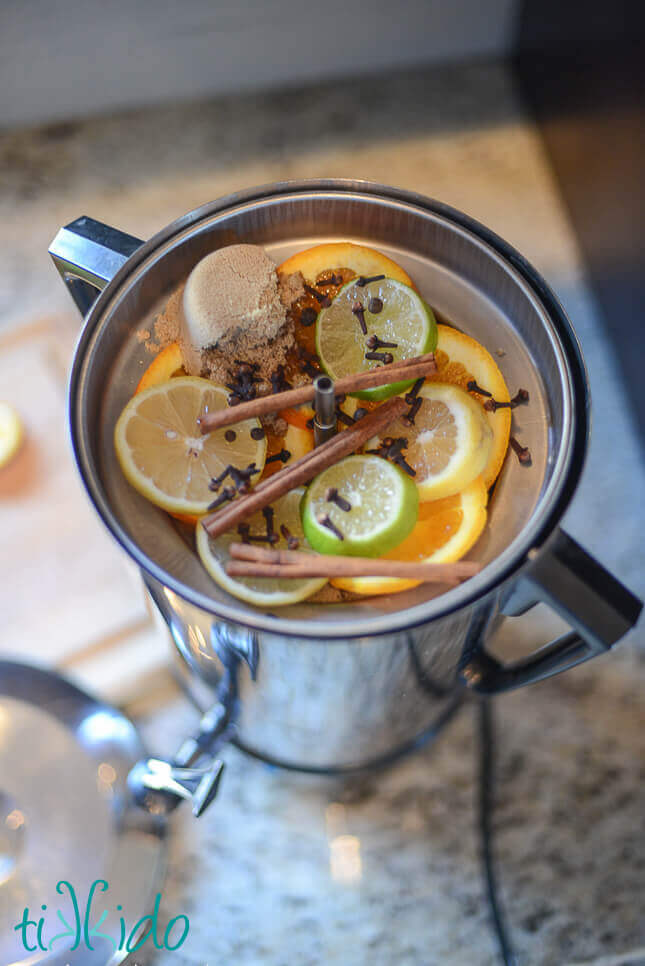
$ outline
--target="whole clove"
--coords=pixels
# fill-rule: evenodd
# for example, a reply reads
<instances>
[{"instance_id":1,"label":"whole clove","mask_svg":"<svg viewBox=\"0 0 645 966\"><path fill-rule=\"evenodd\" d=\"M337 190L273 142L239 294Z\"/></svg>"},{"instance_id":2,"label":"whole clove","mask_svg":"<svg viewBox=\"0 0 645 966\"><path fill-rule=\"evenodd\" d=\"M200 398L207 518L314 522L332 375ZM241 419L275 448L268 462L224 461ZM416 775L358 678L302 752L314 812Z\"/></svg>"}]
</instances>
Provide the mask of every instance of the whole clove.
<instances>
[{"instance_id":1,"label":"whole clove","mask_svg":"<svg viewBox=\"0 0 645 966\"><path fill-rule=\"evenodd\" d=\"M319 274L315 281L316 286L333 286L337 287L343 284L343 276L334 272L333 270L326 270Z\"/></svg>"},{"instance_id":2,"label":"whole clove","mask_svg":"<svg viewBox=\"0 0 645 966\"><path fill-rule=\"evenodd\" d=\"M253 440L259 441L265 437L265 432L264 428L260 427L255 427L250 430L250 435Z\"/></svg>"},{"instance_id":3,"label":"whole clove","mask_svg":"<svg viewBox=\"0 0 645 966\"><path fill-rule=\"evenodd\" d=\"M487 411L495 413L498 409L507 408L512 408L511 402L502 402L498 401L493 398L488 398L482 407Z\"/></svg>"},{"instance_id":4,"label":"whole clove","mask_svg":"<svg viewBox=\"0 0 645 966\"><path fill-rule=\"evenodd\" d=\"M412 477L416 475L416 471L405 459L402 454L394 458L393 457L393 462L408 475Z\"/></svg>"},{"instance_id":5,"label":"whole clove","mask_svg":"<svg viewBox=\"0 0 645 966\"><path fill-rule=\"evenodd\" d=\"M402 453L395 453L391 458L392 462L393 462L409 476L416 476L416 471L406 460Z\"/></svg>"},{"instance_id":6,"label":"whole clove","mask_svg":"<svg viewBox=\"0 0 645 966\"><path fill-rule=\"evenodd\" d=\"M327 514L320 514L316 517L318 523L331 531L341 542L345 539L343 534Z\"/></svg>"},{"instance_id":7,"label":"whole clove","mask_svg":"<svg viewBox=\"0 0 645 966\"><path fill-rule=\"evenodd\" d=\"M344 512L349 512L351 509L351 503L339 494L337 488L333 487L329 487L325 493L325 497L326 501L334 503L336 506Z\"/></svg>"},{"instance_id":8,"label":"whole clove","mask_svg":"<svg viewBox=\"0 0 645 966\"><path fill-rule=\"evenodd\" d=\"M483 396L488 397L492 397L491 393L485 389L481 388L474 379L467 382L467 389L470 391L475 392Z\"/></svg>"},{"instance_id":9,"label":"whole clove","mask_svg":"<svg viewBox=\"0 0 645 966\"><path fill-rule=\"evenodd\" d=\"M530 465L532 461L530 451L527 447L523 447L515 437L511 435L509 442L512 448L517 455L520 465Z\"/></svg>"},{"instance_id":10,"label":"whole clove","mask_svg":"<svg viewBox=\"0 0 645 966\"><path fill-rule=\"evenodd\" d=\"M336 407L335 413L337 420L346 426L352 426L356 420L353 417L346 413L339 407Z\"/></svg>"},{"instance_id":11,"label":"whole clove","mask_svg":"<svg viewBox=\"0 0 645 966\"><path fill-rule=\"evenodd\" d=\"M239 469L233 466L229 467L229 475L237 490L241 494L246 494L250 489L250 480L252 476L260 472L254 461L244 469Z\"/></svg>"},{"instance_id":12,"label":"whole clove","mask_svg":"<svg viewBox=\"0 0 645 966\"><path fill-rule=\"evenodd\" d=\"M240 523L237 528L237 532L240 537L242 542L246 544L250 542L250 525L246 523Z\"/></svg>"},{"instance_id":13,"label":"whole clove","mask_svg":"<svg viewBox=\"0 0 645 966\"><path fill-rule=\"evenodd\" d=\"M275 512L273 507L267 506L262 509L262 513L266 522L266 532L267 542L271 544L278 543L279 537L274 528L274 522Z\"/></svg>"},{"instance_id":14,"label":"whole clove","mask_svg":"<svg viewBox=\"0 0 645 966\"><path fill-rule=\"evenodd\" d=\"M422 397L416 397L413 401L408 412L402 416L402 420L407 424L411 426L414 425L415 419L424 401Z\"/></svg>"},{"instance_id":15,"label":"whole clove","mask_svg":"<svg viewBox=\"0 0 645 966\"><path fill-rule=\"evenodd\" d=\"M277 535L273 535L273 537L269 537L265 534L253 534L249 533L248 535L247 542L267 543L271 545L277 541Z\"/></svg>"},{"instance_id":16,"label":"whole clove","mask_svg":"<svg viewBox=\"0 0 645 966\"><path fill-rule=\"evenodd\" d=\"M226 486L213 502L207 506L207 510L211 511L216 509L225 502L234 498L236 494L236 488Z\"/></svg>"},{"instance_id":17,"label":"whole clove","mask_svg":"<svg viewBox=\"0 0 645 966\"><path fill-rule=\"evenodd\" d=\"M243 360L235 359L234 361L238 368L236 373L229 373L231 381L226 383L225 386L231 390L231 394L228 398L229 405L237 405L239 402L246 401L256 398L257 392L257 383L262 381L257 372L260 366L256 363L250 363Z\"/></svg>"},{"instance_id":18,"label":"whole clove","mask_svg":"<svg viewBox=\"0 0 645 966\"><path fill-rule=\"evenodd\" d=\"M270 376L273 393L275 394L289 390L293 387L285 378L285 369L283 365L279 365L275 371Z\"/></svg>"},{"instance_id":19,"label":"whole clove","mask_svg":"<svg viewBox=\"0 0 645 966\"><path fill-rule=\"evenodd\" d=\"M331 298L326 294L318 292L317 289L307 283L304 283L304 290L310 295L323 307L329 307L331 304Z\"/></svg>"},{"instance_id":20,"label":"whole clove","mask_svg":"<svg viewBox=\"0 0 645 966\"><path fill-rule=\"evenodd\" d=\"M529 391L520 388L516 394L511 400L511 407L514 408L519 405L524 404L529 402Z\"/></svg>"},{"instance_id":21,"label":"whole clove","mask_svg":"<svg viewBox=\"0 0 645 966\"><path fill-rule=\"evenodd\" d=\"M235 431L231 429L227 429L224 435L227 442L231 442L235 441L237 435Z\"/></svg>"},{"instance_id":22,"label":"whole clove","mask_svg":"<svg viewBox=\"0 0 645 966\"><path fill-rule=\"evenodd\" d=\"M368 284L372 282L379 281L385 279L385 275L381 274L368 277L363 276L359 276L356 281L356 285L360 287L364 287Z\"/></svg>"},{"instance_id":23,"label":"whole clove","mask_svg":"<svg viewBox=\"0 0 645 966\"><path fill-rule=\"evenodd\" d=\"M424 383L424 376L416 380L409 392L404 397L406 402L410 405L412 405L416 399L420 390Z\"/></svg>"},{"instance_id":24,"label":"whole clove","mask_svg":"<svg viewBox=\"0 0 645 966\"><path fill-rule=\"evenodd\" d=\"M484 404L484 409L488 411L494 412L498 409L503 408L509 408L513 409L522 404L528 403L529 399L529 394L527 390L523 389L519 389L516 395L508 402L499 402L492 398L486 400Z\"/></svg>"},{"instance_id":25,"label":"whole clove","mask_svg":"<svg viewBox=\"0 0 645 966\"><path fill-rule=\"evenodd\" d=\"M364 358L367 360L382 362L384 364L389 364L393 362L393 357L392 353L388 352L381 353L373 351L365 352Z\"/></svg>"},{"instance_id":26,"label":"whole clove","mask_svg":"<svg viewBox=\"0 0 645 966\"><path fill-rule=\"evenodd\" d=\"M378 314L382 311L384 302L379 297L375 296L369 299L368 306L368 310L373 314Z\"/></svg>"},{"instance_id":27,"label":"whole clove","mask_svg":"<svg viewBox=\"0 0 645 966\"><path fill-rule=\"evenodd\" d=\"M208 485L209 489L216 492L219 488L224 480L229 474L233 468L231 464L228 464L224 469L217 477L212 477Z\"/></svg>"},{"instance_id":28,"label":"whole clove","mask_svg":"<svg viewBox=\"0 0 645 966\"><path fill-rule=\"evenodd\" d=\"M367 326L365 321L364 312L365 311L363 305L357 301L353 305L351 310L358 320L362 332L365 336L367 333Z\"/></svg>"},{"instance_id":29,"label":"whole clove","mask_svg":"<svg viewBox=\"0 0 645 966\"><path fill-rule=\"evenodd\" d=\"M398 348L398 343L381 340L376 334L371 334L366 341L367 347L372 350L376 350L382 348Z\"/></svg>"},{"instance_id":30,"label":"whole clove","mask_svg":"<svg viewBox=\"0 0 645 966\"><path fill-rule=\"evenodd\" d=\"M408 445L408 439L403 437L391 438L393 437L385 437L379 446L375 449L366 450L367 453L373 454L392 461L410 476L416 476L416 471L405 459L403 455L403 451Z\"/></svg>"},{"instance_id":31,"label":"whole clove","mask_svg":"<svg viewBox=\"0 0 645 966\"><path fill-rule=\"evenodd\" d=\"M299 539L294 536L289 530L286 524L280 524L280 532L282 536L283 536L287 543L287 548L290 550L297 550L300 545Z\"/></svg>"},{"instance_id":32,"label":"whole clove","mask_svg":"<svg viewBox=\"0 0 645 966\"><path fill-rule=\"evenodd\" d=\"M306 306L302 311L299 319L300 323L303 327L307 327L312 325L316 320L318 314L314 308L310 306Z\"/></svg>"},{"instance_id":33,"label":"whole clove","mask_svg":"<svg viewBox=\"0 0 645 966\"><path fill-rule=\"evenodd\" d=\"M280 462L285 463L291 458L291 452L284 448L277 453L276 453L266 458L265 465L273 462Z\"/></svg>"}]
</instances>

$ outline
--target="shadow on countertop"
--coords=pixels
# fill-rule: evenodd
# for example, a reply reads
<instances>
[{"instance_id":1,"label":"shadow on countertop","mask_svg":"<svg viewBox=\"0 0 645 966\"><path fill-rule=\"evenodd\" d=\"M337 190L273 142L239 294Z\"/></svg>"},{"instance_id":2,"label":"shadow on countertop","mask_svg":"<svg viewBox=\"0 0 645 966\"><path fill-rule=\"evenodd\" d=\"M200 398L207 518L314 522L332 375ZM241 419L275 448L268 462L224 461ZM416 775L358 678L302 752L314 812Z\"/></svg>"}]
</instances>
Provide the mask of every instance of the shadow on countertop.
<instances>
[{"instance_id":1,"label":"shadow on countertop","mask_svg":"<svg viewBox=\"0 0 645 966\"><path fill-rule=\"evenodd\" d=\"M618 356L629 395L641 430L641 439L645 440L645 399L642 388L645 353L645 246L642 239L645 208L645 64L642 57L642 40L645 28L645 10L639 0L619 0L611 5L594 0L574 0L566 5L554 0L523 0L518 21L516 67L525 98L536 118L588 268L591 284L602 309L607 334Z\"/></svg>"}]
</instances>

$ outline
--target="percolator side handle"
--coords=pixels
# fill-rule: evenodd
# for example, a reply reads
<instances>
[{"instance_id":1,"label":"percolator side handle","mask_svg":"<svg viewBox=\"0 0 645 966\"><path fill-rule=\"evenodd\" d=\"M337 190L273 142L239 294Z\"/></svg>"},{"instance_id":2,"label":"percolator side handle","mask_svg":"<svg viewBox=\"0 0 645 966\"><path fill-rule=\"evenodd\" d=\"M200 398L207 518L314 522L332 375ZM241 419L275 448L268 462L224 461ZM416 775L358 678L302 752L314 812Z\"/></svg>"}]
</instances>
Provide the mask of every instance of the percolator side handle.
<instances>
[{"instance_id":1,"label":"percolator side handle","mask_svg":"<svg viewBox=\"0 0 645 966\"><path fill-rule=\"evenodd\" d=\"M561 672L609 650L637 621L643 606L642 602L578 544L561 529L557 529L544 547L530 553L528 565L502 603L500 610L507 616L517 616L539 601L545 603L571 624L574 630L540 648L530 656L514 662L503 663L482 649L477 649L460 671L462 681L471 689L482 694L493 694L518 688Z\"/></svg>"},{"instance_id":2,"label":"percolator side handle","mask_svg":"<svg viewBox=\"0 0 645 966\"><path fill-rule=\"evenodd\" d=\"M82 216L60 229L49 248L49 252L80 313L84 317L102 290L132 254L143 244L142 240L86 216Z\"/></svg>"}]
</instances>

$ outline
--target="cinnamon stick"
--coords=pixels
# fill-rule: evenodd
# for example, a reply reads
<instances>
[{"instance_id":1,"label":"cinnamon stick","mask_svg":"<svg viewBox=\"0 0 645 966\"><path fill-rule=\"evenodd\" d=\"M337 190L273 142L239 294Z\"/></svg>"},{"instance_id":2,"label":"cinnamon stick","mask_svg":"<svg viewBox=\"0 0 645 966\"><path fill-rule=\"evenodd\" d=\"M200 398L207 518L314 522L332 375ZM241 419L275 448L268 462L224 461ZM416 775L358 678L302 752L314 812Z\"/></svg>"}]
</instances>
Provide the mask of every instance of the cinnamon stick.
<instances>
[{"instance_id":1,"label":"cinnamon stick","mask_svg":"<svg viewBox=\"0 0 645 966\"><path fill-rule=\"evenodd\" d=\"M261 397L230 407L201 415L198 420L201 433L205 434L250 418L277 412L304 404L314 399L315 387L311 384L283 392ZM335 382L334 389L337 395L355 392L404 380L414 380L435 372L436 364L433 352L424 355L396 362L374 369L344 377Z\"/></svg>"},{"instance_id":2,"label":"cinnamon stick","mask_svg":"<svg viewBox=\"0 0 645 966\"><path fill-rule=\"evenodd\" d=\"M258 511L294 488L307 482L331 465L360 448L371 437L377 435L406 410L407 405L402 397L396 396L388 400L358 422L259 484L247 495L232 501L229 505L202 519L202 524L212 538L233 528L242 520Z\"/></svg>"},{"instance_id":3,"label":"cinnamon stick","mask_svg":"<svg viewBox=\"0 0 645 966\"><path fill-rule=\"evenodd\" d=\"M481 565L473 561L462 561L451 563L436 563L412 562L318 554L276 549L271 550L234 542L229 549L232 558L226 565L227 573L232 576L311 577L362 577L375 576L406 578L423 582L452 583L472 577L480 571Z\"/></svg>"}]
</instances>

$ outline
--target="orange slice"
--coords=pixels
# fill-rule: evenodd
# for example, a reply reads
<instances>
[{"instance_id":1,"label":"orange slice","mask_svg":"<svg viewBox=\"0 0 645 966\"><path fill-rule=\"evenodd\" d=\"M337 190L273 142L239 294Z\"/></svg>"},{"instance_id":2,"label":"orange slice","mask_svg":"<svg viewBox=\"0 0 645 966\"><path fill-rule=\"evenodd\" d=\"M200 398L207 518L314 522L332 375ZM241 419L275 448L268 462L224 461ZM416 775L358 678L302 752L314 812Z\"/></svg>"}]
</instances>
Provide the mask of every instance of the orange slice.
<instances>
[{"instance_id":1,"label":"orange slice","mask_svg":"<svg viewBox=\"0 0 645 966\"><path fill-rule=\"evenodd\" d=\"M329 269L349 268L357 274L367 276L382 275L399 281L414 288L413 282L405 271L391 259L375 249L349 242L334 242L320 244L295 254L278 266L277 272L288 274L301 272L307 282L313 282L320 273Z\"/></svg>"},{"instance_id":2,"label":"orange slice","mask_svg":"<svg viewBox=\"0 0 645 966\"><path fill-rule=\"evenodd\" d=\"M283 418L289 425L305 430L309 428L307 424L315 415L313 408L308 404L304 404L300 406L288 408L280 411L279 416Z\"/></svg>"},{"instance_id":3,"label":"orange slice","mask_svg":"<svg viewBox=\"0 0 645 966\"><path fill-rule=\"evenodd\" d=\"M488 492L482 477L479 477L459 494L419 505L419 515L416 525L406 539L390 552L384 555L382 559L418 562L453 562L464 556L480 537L486 523ZM418 585L418 581L396 578L368 577L336 578L330 581L336 588L364 595L374 595L399 592Z\"/></svg>"},{"instance_id":4,"label":"orange slice","mask_svg":"<svg viewBox=\"0 0 645 966\"><path fill-rule=\"evenodd\" d=\"M509 402L510 395L502 374L489 352L473 338L449 326L439 324L436 353L437 373L427 378L431 381L456 385L466 390L470 381L474 380L480 388L486 389L497 402ZM509 443L511 420L511 411L507 408L485 413L493 433L493 438L488 460L482 474L486 488L490 488L500 472ZM468 390L483 406L486 398L477 393Z\"/></svg>"},{"instance_id":5,"label":"orange slice","mask_svg":"<svg viewBox=\"0 0 645 966\"><path fill-rule=\"evenodd\" d=\"M135 390L135 394L167 381L182 369L183 361L180 347L178 343L174 342L163 348L154 358L143 374Z\"/></svg>"}]
</instances>

